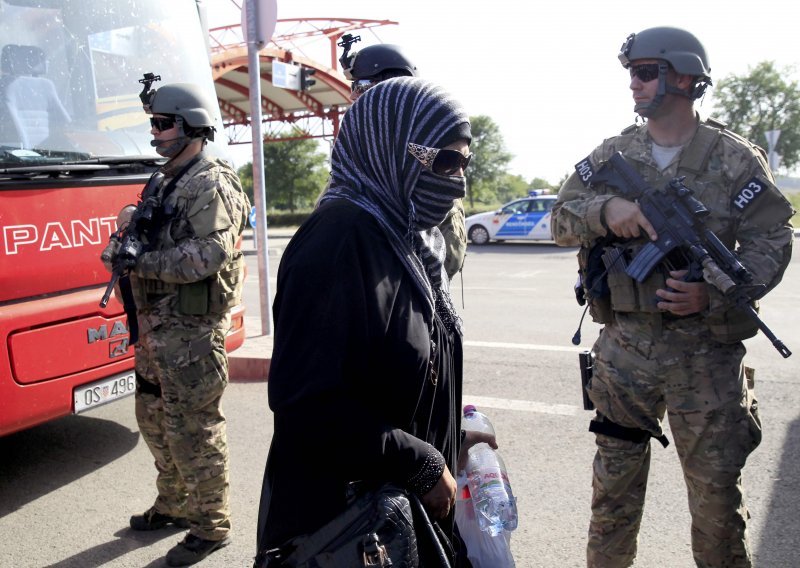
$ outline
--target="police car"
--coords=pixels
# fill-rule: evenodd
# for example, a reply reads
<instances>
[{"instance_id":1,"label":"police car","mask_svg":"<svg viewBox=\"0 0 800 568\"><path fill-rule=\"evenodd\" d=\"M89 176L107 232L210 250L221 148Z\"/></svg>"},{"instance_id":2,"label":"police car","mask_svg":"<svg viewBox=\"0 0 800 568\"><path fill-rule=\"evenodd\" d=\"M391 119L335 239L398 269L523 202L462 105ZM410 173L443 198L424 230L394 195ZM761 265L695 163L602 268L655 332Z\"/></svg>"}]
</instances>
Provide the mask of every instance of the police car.
<instances>
[{"instance_id":1,"label":"police car","mask_svg":"<svg viewBox=\"0 0 800 568\"><path fill-rule=\"evenodd\" d=\"M486 244L491 240L501 241L506 239L521 240L552 240L550 226L551 210L556 200L557 195L542 195L541 190L530 191L530 196L507 203L497 211L482 213L466 217L466 229L469 240L476 245Z\"/></svg>"}]
</instances>

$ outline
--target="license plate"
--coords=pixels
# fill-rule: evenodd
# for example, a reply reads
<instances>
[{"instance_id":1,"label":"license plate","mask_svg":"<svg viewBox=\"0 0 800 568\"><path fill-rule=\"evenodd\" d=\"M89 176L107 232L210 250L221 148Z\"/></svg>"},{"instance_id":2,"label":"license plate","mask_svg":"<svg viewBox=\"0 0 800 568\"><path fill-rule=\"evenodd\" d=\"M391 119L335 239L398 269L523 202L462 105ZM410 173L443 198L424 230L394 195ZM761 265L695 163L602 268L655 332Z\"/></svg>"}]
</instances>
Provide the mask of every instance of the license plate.
<instances>
[{"instance_id":1,"label":"license plate","mask_svg":"<svg viewBox=\"0 0 800 568\"><path fill-rule=\"evenodd\" d=\"M79 387L74 390L74 412L77 414L87 410L130 395L135 392L135 375L133 371L129 371L115 376L104 379Z\"/></svg>"}]
</instances>

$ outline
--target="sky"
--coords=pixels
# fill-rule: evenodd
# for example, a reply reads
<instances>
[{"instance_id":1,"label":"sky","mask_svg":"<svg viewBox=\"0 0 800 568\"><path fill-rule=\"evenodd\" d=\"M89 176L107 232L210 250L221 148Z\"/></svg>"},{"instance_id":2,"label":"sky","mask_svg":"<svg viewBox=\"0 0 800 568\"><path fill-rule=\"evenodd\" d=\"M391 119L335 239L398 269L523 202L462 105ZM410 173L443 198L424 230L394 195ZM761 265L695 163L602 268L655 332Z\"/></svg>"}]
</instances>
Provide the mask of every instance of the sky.
<instances>
[{"instance_id":1,"label":"sky","mask_svg":"<svg viewBox=\"0 0 800 568\"><path fill-rule=\"evenodd\" d=\"M498 125L508 151L514 156L508 170L530 181L537 176L555 185L604 139L615 135L635 121L628 74L616 57L627 35L654 26L676 26L692 32L705 46L714 82L731 75L743 75L763 61L773 61L779 70L786 69L789 80L800 80L800 41L796 30L800 19L800 4L769 0L759 2L698 0L672 0L660 2L565 0L553 2L526 2L518 0L473 1L419 0L277 0L278 19L304 17L378 19L399 22L393 25L352 32L362 37L354 50L378 43L399 44L418 67L420 76L440 84L462 103L470 115L487 115ZM210 28L240 22L239 0L206 0ZM702 116L713 115L714 87L696 107ZM252 151L240 146L232 154L237 167L252 160ZM321 61L329 61L330 53L321 51Z\"/></svg>"}]
</instances>

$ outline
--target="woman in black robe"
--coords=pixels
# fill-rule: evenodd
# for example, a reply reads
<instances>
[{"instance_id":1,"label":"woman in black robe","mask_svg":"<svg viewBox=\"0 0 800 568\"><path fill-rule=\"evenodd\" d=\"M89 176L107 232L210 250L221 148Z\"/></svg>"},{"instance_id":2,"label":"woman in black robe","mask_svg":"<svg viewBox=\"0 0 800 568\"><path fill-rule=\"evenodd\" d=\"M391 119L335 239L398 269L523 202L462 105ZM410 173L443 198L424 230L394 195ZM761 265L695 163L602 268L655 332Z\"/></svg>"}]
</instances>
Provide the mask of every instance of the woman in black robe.
<instances>
[{"instance_id":1,"label":"woman in black robe","mask_svg":"<svg viewBox=\"0 0 800 568\"><path fill-rule=\"evenodd\" d=\"M460 443L460 414L462 387L462 322L453 307L443 266L445 243L437 227L452 208L454 200L465 197L464 168L469 164L468 146L471 140L468 116L450 95L435 85L416 78L396 78L373 87L348 110L332 152L332 180L315 211L299 229L287 247L280 263L274 306L275 338L268 383L269 405L274 414L274 433L267 462L258 523L258 551L278 547L293 537L313 532L346 509L346 485L356 479L377 484L390 480L411 490L452 539L456 483L453 477Z\"/></svg>"}]
</instances>

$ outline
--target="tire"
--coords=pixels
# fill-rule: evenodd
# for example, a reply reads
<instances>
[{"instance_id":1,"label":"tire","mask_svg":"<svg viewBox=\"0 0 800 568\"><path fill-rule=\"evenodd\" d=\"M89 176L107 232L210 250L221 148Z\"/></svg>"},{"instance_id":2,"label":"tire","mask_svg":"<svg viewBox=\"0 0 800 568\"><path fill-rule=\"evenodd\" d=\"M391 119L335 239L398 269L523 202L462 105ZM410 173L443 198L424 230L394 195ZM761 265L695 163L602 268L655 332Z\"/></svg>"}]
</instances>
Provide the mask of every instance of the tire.
<instances>
[{"instance_id":1,"label":"tire","mask_svg":"<svg viewBox=\"0 0 800 568\"><path fill-rule=\"evenodd\" d=\"M489 242L490 238L489 234L487 229L481 225L475 225L470 229L469 234L469 238L472 243L476 245L483 245Z\"/></svg>"}]
</instances>

